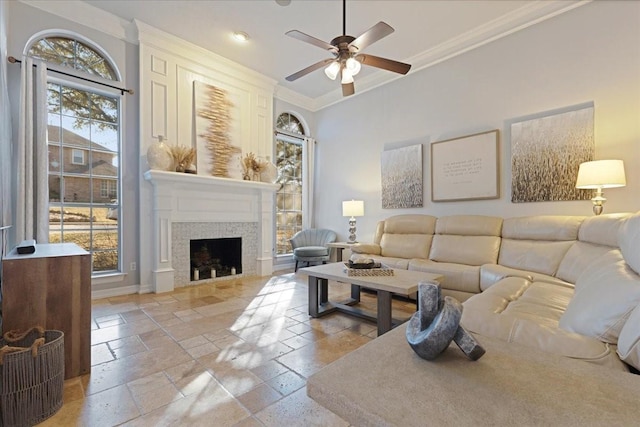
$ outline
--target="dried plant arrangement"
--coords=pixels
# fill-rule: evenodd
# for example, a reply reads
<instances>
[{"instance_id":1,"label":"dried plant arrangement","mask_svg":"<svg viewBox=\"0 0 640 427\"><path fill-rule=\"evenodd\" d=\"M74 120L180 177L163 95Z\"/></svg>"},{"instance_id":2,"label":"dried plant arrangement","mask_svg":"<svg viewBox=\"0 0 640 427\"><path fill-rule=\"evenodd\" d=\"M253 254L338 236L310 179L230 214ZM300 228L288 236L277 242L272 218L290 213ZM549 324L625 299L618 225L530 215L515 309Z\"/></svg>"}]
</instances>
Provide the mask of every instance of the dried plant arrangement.
<instances>
[{"instance_id":1,"label":"dried plant arrangement","mask_svg":"<svg viewBox=\"0 0 640 427\"><path fill-rule=\"evenodd\" d=\"M266 169L268 165L268 161L258 158L252 151L243 157L242 162L243 175L243 179L248 180L259 180L260 173Z\"/></svg>"},{"instance_id":2,"label":"dried plant arrangement","mask_svg":"<svg viewBox=\"0 0 640 427\"><path fill-rule=\"evenodd\" d=\"M195 158L196 152L194 148L181 145L171 146L171 153L174 160L175 168L176 172L184 172L194 162Z\"/></svg>"}]
</instances>

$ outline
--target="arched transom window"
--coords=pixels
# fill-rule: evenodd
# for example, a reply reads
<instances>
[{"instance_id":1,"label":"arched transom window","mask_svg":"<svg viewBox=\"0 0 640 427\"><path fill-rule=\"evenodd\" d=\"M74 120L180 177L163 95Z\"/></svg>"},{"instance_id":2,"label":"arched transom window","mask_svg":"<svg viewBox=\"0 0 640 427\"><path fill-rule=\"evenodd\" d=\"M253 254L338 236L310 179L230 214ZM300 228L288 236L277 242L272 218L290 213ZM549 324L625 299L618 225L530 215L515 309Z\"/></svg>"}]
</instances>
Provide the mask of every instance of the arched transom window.
<instances>
[{"instance_id":1,"label":"arched transom window","mask_svg":"<svg viewBox=\"0 0 640 427\"><path fill-rule=\"evenodd\" d=\"M35 42L31 47L29 51L29 55L43 60L49 63L56 64L84 72L92 75L96 75L109 80L118 80L117 75L113 67L102 54L82 41L72 38L57 36L44 37Z\"/></svg>"}]
</instances>

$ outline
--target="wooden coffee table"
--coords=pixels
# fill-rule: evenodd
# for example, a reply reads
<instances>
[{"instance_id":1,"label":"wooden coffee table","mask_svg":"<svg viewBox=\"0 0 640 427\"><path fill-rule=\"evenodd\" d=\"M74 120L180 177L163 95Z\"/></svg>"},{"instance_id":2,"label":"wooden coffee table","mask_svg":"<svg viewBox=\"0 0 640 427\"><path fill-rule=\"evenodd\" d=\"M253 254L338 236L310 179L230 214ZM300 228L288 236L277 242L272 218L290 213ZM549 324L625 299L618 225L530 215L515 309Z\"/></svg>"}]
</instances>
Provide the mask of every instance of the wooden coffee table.
<instances>
[{"instance_id":1,"label":"wooden coffee table","mask_svg":"<svg viewBox=\"0 0 640 427\"><path fill-rule=\"evenodd\" d=\"M335 312L340 312L369 320L377 323L379 336L409 319L400 320L392 318L392 295L400 295L406 297L417 291L419 282L438 283L444 276L422 272L394 269L394 276L347 276L345 263L338 262L299 269L299 273L308 275L309 291L309 316L316 318ZM351 298L338 302L328 301L328 280L351 283ZM360 288L366 288L377 292L377 314L354 306L360 302Z\"/></svg>"}]
</instances>

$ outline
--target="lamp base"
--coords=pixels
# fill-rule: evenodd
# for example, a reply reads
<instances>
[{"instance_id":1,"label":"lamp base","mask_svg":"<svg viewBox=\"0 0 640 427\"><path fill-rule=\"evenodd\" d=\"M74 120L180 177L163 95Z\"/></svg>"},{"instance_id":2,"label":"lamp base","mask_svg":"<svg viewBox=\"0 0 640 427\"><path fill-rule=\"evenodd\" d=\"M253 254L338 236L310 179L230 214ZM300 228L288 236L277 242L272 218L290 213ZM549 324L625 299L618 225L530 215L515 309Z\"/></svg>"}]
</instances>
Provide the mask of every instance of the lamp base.
<instances>
[{"instance_id":1,"label":"lamp base","mask_svg":"<svg viewBox=\"0 0 640 427\"><path fill-rule=\"evenodd\" d=\"M351 217L349 221L349 238L348 243L357 243L356 238L356 221L355 217Z\"/></svg>"},{"instance_id":2,"label":"lamp base","mask_svg":"<svg viewBox=\"0 0 640 427\"><path fill-rule=\"evenodd\" d=\"M606 197L603 197L603 193L601 188L597 188L596 191L595 195L591 200L593 204L593 211L596 216L601 214L603 211L603 206L606 201Z\"/></svg>"}]
</instances>

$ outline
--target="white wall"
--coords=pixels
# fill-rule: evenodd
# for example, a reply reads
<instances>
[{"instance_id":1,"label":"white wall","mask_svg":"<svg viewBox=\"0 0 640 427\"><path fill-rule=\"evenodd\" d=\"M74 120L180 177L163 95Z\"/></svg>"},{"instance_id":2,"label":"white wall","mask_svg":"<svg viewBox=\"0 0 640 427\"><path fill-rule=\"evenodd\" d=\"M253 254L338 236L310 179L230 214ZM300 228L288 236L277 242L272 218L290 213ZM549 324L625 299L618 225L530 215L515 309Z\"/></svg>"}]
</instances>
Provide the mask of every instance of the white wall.
<instances>
[{"instance_id":1,"label":"white wall","mask_svg":"<svg viewBox=\"0 0 640 427\"><path fill-rule=\"evenodd\" d=\"M552 110L593 102L595 107L595 125L596 159L619 158L625 161L627 184L625 188L605 190L605 212L640 211L640 2L610 2L591 3L427 69L406 76L392 83L322 110L316 113L318 154L316 205L318 226L336 230L342 240L347 238L347 220L341 216L341 201L356 198L365 201L365 216L357 219L359 241L371 241L377 221L392 215L407 213L423 213L437 216L462 213L504 216L517 216L533 214L591 214L591 201L511 203L511 185L509 125L513 120ZM501 197L497 200L431 203L429 168L430 143L492 129L500 129ZM423 143L424 187L424 207L413 209L381 209L380 154L384 150L414 143Z\"/></svg>"}]
</instances>

